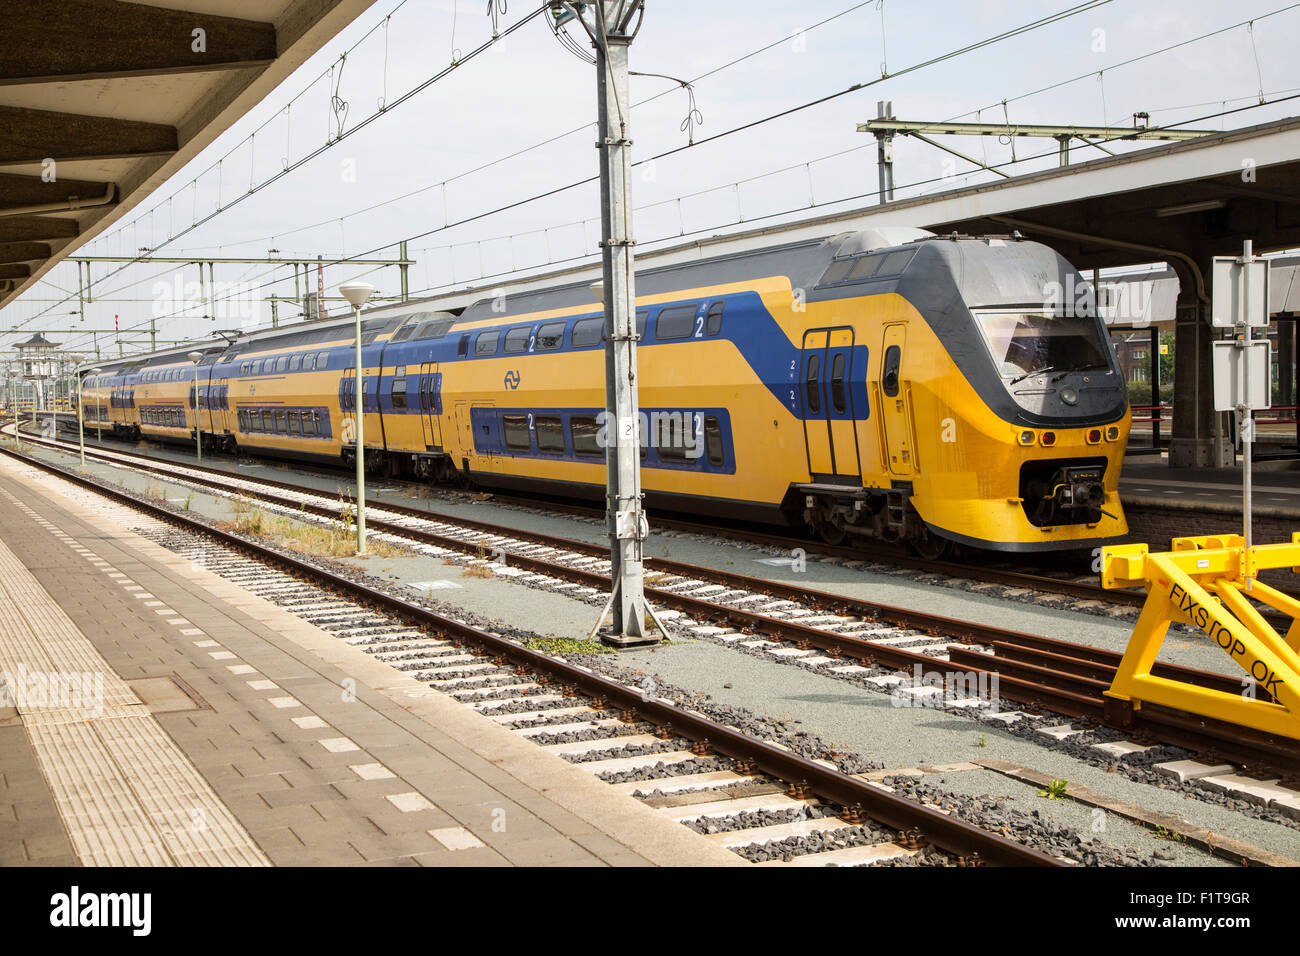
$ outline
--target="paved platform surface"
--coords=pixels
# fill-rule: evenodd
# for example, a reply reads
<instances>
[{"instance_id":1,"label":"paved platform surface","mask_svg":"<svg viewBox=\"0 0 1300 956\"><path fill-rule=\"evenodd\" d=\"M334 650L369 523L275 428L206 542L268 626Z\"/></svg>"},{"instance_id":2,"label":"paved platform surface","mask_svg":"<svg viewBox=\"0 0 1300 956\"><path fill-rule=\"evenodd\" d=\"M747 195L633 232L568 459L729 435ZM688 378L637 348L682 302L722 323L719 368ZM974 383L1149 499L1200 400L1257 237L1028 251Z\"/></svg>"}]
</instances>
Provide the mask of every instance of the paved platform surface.
<instances>
[{"instance_id":1,"label":"paved platform surface","mask_svg":"<svg viewBox=\"0 0 1300 956\"><path fill-rule=\"evenodd\" d=\"M0 665L12 694L0 706L0 865L63 864L412 865L744 865L742 861L457 702L131 531L153 522L0 457ZM61 677L62 700L48 693L50 677Z\"/></svg>"},{"instance_id":2,"label":"paved platform surface","mask_svg":"<svg viewBox=\"0 0 1300 956\"><path fill-rule=\"evenodd\" d=\"M1241 467L1216 469L1170 468L1166 456L1129 456L1123 462L1120 486L1123 501L1155 506L1166 505L1173 501L1189 507L1216 506L1240 510L1242 479ZM1300 462L1282 461L1257 462L1252 472L1254 505L1257 509L1292 510L1300 512Z\"/></svg>"}]
</instances>

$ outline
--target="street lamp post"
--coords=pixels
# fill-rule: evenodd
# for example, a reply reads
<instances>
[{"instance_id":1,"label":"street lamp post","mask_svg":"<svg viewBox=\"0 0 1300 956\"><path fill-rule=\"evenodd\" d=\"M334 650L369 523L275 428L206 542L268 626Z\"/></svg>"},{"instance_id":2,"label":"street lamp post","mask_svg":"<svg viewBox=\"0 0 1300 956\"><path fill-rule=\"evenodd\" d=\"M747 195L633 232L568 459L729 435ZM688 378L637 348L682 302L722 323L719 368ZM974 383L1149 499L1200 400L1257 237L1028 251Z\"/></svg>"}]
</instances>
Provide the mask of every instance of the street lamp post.
<instances>
[{"instance_id":1,"label":"street lamp post","mask_svg":"<svg viewBox=\"0 0 1300 956\"><path fill-rule=\"evenodd\" d=\"M85 451L84 418L85 409L83 388L84 376L78 376L77 386L79 433L80 462L82 467L85 468ZM87 375L96 375L102 371L98 366L87 371Z\"/></svg>"},{"instance_id":2,"label":"street lamp post","mask_svg":"<svg viewBox=\"0 0 1300 956\"><path fill-rule=\"evenodd\" d=\"M356 445L357 554L364 554L366 550L365 540L364 429L363 403L364 399L363 382L361 308L374 292L376 288L364 282L350 282L338 287L338 291L353 306L355 323L355 374L356 384L354 413Z\"/></svg>"},{"instance_id":3,"label":"street lamp post","mask_svg":"<svg viewBox=\"0 0 1300 956\"><path fill-rule=\"evenodd\" d=\"M197 461L201 462L202 457L201 438L201 421L199 387L199 362L202 357L202 353L198 351L193 351L187 354L194 367L194 402L195 418L196 452Z\"/></svg>"}]
</instances>

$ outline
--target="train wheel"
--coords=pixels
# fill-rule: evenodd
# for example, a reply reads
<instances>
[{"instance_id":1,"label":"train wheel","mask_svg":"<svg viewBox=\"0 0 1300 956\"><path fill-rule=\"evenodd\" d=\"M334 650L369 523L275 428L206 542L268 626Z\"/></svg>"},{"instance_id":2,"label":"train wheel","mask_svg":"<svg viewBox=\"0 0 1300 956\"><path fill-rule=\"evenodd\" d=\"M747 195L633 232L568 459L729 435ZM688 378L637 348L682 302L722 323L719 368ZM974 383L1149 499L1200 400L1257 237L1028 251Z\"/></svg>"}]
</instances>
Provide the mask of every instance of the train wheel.
<instances>
[{"instance_id":1,"label":"train wheel","mask_svg":"<svg viewBox=\"0 0 1300 956\"><path fill-rule=\"evenodd\" d=\"M927 528L923 528L922 532L910 542L920 556L928 560L941 560L951 555L953 548L952 542L936 535Z\"/></svg>"},{"instance_id":2,"label":"train wheel","mask_svg":"<svg viewBox=\"0 0 1300 956\"><path fill-rule=\"evenodd\" d=\"M837 546L843 543L847 536L847 533L843 527L832 523L821 523L818 528L818 533L824 542L833 546Z\"/></svg>"}]
</instances>

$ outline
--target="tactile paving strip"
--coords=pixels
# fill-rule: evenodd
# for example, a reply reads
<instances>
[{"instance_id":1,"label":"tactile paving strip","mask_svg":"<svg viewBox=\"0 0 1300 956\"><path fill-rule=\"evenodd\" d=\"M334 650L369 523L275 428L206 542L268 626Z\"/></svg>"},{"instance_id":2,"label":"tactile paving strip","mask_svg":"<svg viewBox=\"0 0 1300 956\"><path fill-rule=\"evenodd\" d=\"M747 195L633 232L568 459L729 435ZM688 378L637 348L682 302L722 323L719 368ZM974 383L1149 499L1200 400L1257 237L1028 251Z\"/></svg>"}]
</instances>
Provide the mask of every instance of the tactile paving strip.
<instances>
[{"instance_id":1,"label":"tactile paving strip","mask_svg":"<svg viewBox=\"0 0 1300 956\"><path fill-rule=\"evenodd\" d=\"M91 706L35 707L22 700L15 702L78 858L86 865L269 865L269 860L143 704L8 547L0 541L0 668L10 675L93 674L103 696Z\"/></svg>"}]
</instances>

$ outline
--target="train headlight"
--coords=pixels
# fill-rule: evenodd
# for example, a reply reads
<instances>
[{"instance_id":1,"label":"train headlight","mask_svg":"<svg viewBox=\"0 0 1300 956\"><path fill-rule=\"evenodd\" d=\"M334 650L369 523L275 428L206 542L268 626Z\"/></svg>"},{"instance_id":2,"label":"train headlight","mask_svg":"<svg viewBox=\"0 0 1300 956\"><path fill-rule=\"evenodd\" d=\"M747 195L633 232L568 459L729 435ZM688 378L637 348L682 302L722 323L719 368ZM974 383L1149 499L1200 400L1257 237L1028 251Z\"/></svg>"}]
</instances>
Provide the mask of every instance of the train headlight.
<instances>
[{"instance_id":1,"label":"train headlight","mask_svg":"<svg viewBox=\"0 0 1300 956\"><path fill-rule=\"evenodd\" d=\"M1063 402L1068 405L1073 406L1077 404L1078 398L1078 393L1073 389L1067 388L1061 391L1060 396Z\"/></svg>"},{"instance_id":2,"label":"train headlight","mask_svg":"<svg viewBox=\"0 0 1300 956\"><path fill-rule=\"evenodd\" d=\"M1018 440L1020 445L1025 446L1034 444L1035 440L1035 435L1033 431L1029 430L1024 430L1019 433Z\"/></svg>"},{"instance_id":3,"label":"train headlight","mask_svg":"<svg viewBox=\"0 0 1300 956\"><path fill-rule=\"evenodd\" d=\"M1117 441L1120 435L1120 430L1118 426L1113 425L1106 428L1106 439L1109 441Z\"/></svg>"},{"instance_id":4,"label":"train headlight","mask_svg":"<svg viewBox=\"0 0 1300 956\"><path fill-rule=\"evenodd\" d=\"M1055 432L1043 432L1040 438L1041 444L1045 447L1055 446L1056 438Z\"/></svg>"},{"instance_id":5,"label":"train headlight","mask_svg":"<svg viewBox=\"0 0 1300 956\"><path fill-rule=\"evenodd\" d=\"M1103 435L1102 430L1097 428L1092 428L1086 434L1086 442L1093 445L1101 443Z\"/></svg>"}]
</instances>

